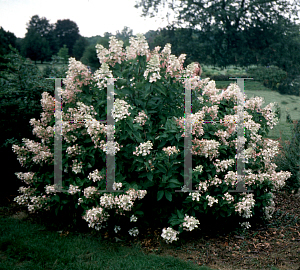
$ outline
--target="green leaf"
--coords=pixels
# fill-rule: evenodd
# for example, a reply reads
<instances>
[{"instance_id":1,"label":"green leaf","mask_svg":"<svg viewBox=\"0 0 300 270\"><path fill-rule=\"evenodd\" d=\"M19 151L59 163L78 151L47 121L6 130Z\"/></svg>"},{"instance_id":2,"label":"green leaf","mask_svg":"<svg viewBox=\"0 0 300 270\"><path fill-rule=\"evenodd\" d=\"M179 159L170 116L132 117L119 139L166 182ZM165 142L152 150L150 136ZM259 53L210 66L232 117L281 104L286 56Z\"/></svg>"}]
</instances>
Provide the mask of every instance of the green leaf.
<instances>
[{"instance_id":1,"label":"green leaf","mask_svg":"<svg viewBox=\"0 0 300 270\"><path fill-rule=\"evenodd\" d=\"M92 166L89 162L87 166L88 168L92 168Z\"/></svg>"},{"instance_id":2,"label":"green leaf","mask_svg":"<svg viewBox=\"0 0 300 270\"><path fill-rule=\"evenodd\" d=\"M179 179L170 179L169 182L172 183L180 185L182 184L177 180Z\"/></svg>"},{"instance_id":3,"label":"green leaf","mask_svg":"<svg viewBox=\"0 0 300 270\"><path fill-rule=\"evenodd\" d=\"M157 168L160 169L158 170L164 173L168 173L167 172L166 168L162 165L161 164L157 164Z\"/></svg>"},{"instance_id":4,"label":"green leaf","mask_svg":"<svg viewBox=\"0 0 300 270\"><path fill-rule=\"evenodd\" d=\"M138 215L143 216L144 214L144 212L142 211L136 211L135 214Z\"/></svg>"},{"instance_id":5,"label":"green leaf","mask_svg":"<svg viewBox=\"0 0 300 270\"><path fill-rule=\"evenodd\" d=\"M171 202L172 200L172 193L168 191L165 191L165 195L167 200Z\"/></svg>"},{"instance_id":6,"label":"green leaf","mask_svg":"<svg viewBox=\"0 0 300 270\"><path fill-rule=\"evenodd\" d=\"M177 214L180 219L183 219L184 217L184 215L181 211L177 210Z\"/></svg>"},{"instance_id":7,"label":"green leaf","mask_svg":"<svg viewBox=\"0 0 300 270\"><path fill-rule=\"evenodd\" d=\"M153 176L152 172L148 172L147 174L147 178L151 181L153 181Z\"/></svg>"},{"instance_id":8,"label":"green leaf","mask_svg":"<svg viewBox=\"0 0 300 270\"><path fill-rule=\"evenodd\" d=\"M160 201L162 198L164 194L164 191L160 190L159 192L158 190L157 197L157 201Z\"/></svg>"}]
</instances>

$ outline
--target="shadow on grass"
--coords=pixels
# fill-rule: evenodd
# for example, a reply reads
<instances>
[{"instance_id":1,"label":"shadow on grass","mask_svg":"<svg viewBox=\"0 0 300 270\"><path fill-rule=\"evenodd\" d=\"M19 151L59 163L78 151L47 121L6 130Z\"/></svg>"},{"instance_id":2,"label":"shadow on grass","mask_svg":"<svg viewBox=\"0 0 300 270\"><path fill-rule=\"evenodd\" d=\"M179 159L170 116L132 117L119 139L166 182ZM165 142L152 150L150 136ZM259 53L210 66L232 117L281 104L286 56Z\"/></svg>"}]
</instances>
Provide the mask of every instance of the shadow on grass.
<instances>
[{"instance_id":1,"label":"shadow on grass","mask_svg":"<svg viewBox=\"0 0 300 270\"><path fill-rule=\"evenodd\" d=\"M171 257L162 257L153 254L145 255L137 245L131 247L125 246L119 243L112 243L95 236L70 233L64 234L54 231L49 231L44 227L40 225L30 223L10 217L0 217L0 269L10 270L15 269L37 270L40 269L125 269L137 270L144 269L188 269L211 270L211 268L196 265Z\"/></svg>"}]
</instances>

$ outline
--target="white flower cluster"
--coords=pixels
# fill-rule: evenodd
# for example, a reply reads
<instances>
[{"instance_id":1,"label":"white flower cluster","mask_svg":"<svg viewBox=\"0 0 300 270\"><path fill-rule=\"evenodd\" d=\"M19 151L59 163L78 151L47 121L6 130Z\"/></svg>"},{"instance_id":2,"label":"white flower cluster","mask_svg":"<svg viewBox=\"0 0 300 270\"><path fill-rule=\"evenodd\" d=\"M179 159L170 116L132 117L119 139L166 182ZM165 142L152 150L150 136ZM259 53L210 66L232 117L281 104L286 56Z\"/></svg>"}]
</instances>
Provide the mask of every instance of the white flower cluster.
<instances>
[{"instance_id":1,"label":"white flower cluster","mask_svg":"<svg viewBox=\"0 0 300 270\"><path fill-rule=\"evenodd\" d=\"M285 181L292 176L291 172L285 171L287 172L281 171L271 175L272 181L274 185L275 190L279 190L280 189L285 185Z\"/></svg>"},{"instance_id":2,"label":"white flower cluster","mask_svg":"<svg viewBox=\"0 0 300 270\"><path fill-rule=\"evenodd\" d=\"M208 206L210 206L211 208L214 203L218 203L218 199L216 199L213 197L209 195L207 195L206 198L208 201Z\"/></svg>"},{"instance_id":3,"label":"white flower cluster","mask_svg":"<svg viewBox=\"0 0 300 270\"><path fill-rule=\"evenodd\" d=\"M193 63L192 63L188 65L187 66L185 70L185 77L193 77L195 73L195 71L198 66L197 64ZM199 79L199 76L194 76L198 79Z\"/></svg>"},{"instance_id":4,"label":"white flower cluster","mask_svg":"<svg viewBox=\"0 0 300 270\"><path fill-rule=\"evenodd\" d=\"M79 164L77 160L72 160L73 164L72 167L72 171L76 174L80 173L82 168L82 162L80 162Z\"/></svg>"},{"instance_id":5,"label":"white flower cluster","mask_svg":"<svg viewBox=\"0 0 300 270\"><path fill-rule=\"evenodd\" d=\"M116 234L117 233L119 233L117 232L121 230L121 227L119 226L115 226L114 230Z\"/></svg>"},{"instance_id":6,"label":"white flower cluster","mask_svg":"<svg viewBox=\"0 0 300 270\"><path fill-rule=\"evenodd\" d=\"M202 139L203 140L198 140L196 141L196 145L192 147L194 156L195 155L203 155L207 158L208 156L212 162L212 159L218 156L218 149L220 145L220 143L214 140L210 140ZM195 150L200 147L201 150ZM183 134L182 137L184 137Z\"/></svg>"},{"instance_id":7,"label":"white flower cluster","mask_svg":"<svg viewBox=\"0 0 300 270\"><path fill-rule=\"evenodd\" d=\"M187 227L183 229L187 231L191 231L195 229L196 228L198 228L198 225L196 224L200 224L199 219L198 221L195 217L191 216L188 216L186 213L183 224L181 224L185 227Z\"/></svg>"},{"instance_id":8,"label":"white flower cluster","mask_svg":"<svg viewBox=\"0 0 300 270\"><path fill-rule=\"evenodd\" d=\"M30 119L30 124L34 127L32 131L32 133L38 137L38 138L42 139L42 143L44 143L46 139L46 141L50 142L50 138L53 137L54 137L54 130L55 126L51 127L51 126L46 127L48 128L43 127L41 122L39 119L37 122L35 118L31 118L33 119Z\"/></svg>"},{"instance_id":9,"label":"white flower cluster","mask_svg":"<svg viewBox=\"0 0 300 270\"><path fill-rule=\"evenodd\" d=\"M159 55L153 55L149 62L147 63L147 67L144 73L144 76L146 80L147 78L149 73L151 74L150 76L149 83L156 82L157 78L158 80L161 79L160 73L160 64Z\"/></svg>"},{"instance_id":10,"label":"white flower cluster","mask_svg":"<svg viewBox=\"0 0 300 270\"><path fill-rule=\"evenodd\" d=\"M147 191L145 190L139 190L135 191L134 189L130 189L125 192L129 195L130 195L130 197L134 200L138 199L136 198L140 199L143 199L147 193Z\"/></svg>"},{"instance_id":11,"label":"white flower cluster","mask_svg":"<svg viewBox=\"0 0 300 270\"><path fill-rule=\"evenodd\" d=\"M29 185L29 184L33 183L33 177L35 173L31 172L23 173L25 172L18 172L14 174L19 178L17 179L19 179L23 181L27 184Z\"/></svg>"},{"instance_id":12,"label":"white flower cluster","mask_svg":"<svg viewBox=\"0 0 300 270\"><path fill-rule=\"evenodd\" d=\"M50 158L54 156L53 155L50 150L47 146L42 146L41 143L35 142L35 141L23 138L22 140L25 145L25 149L24 147L20 147L17 145L13 145L12 148L15 153L17 152L18 155L21 154L25 152L31 152L36 155L32 157L32 159L34 163L38 164L42 164L43 161L45 161ZM21 158L18 158L23 167L23 162L27 160L26 159L25 157Z\"/></svg>"},{"instance_id":13,"label":"white flower cluster","mask_svg":"<svg viewBox=\"0 0 300 270\"><path fill-rule=\"evenodd\" d=\"M107 220L110 215L104 211L104 209L100 207L94 207L91 209L87 210L83 218L85 220L89 223L88 226L97 230L101 230L99 229L104 228L107 227L101 223L108 221Z\"/></svg>"},{"instance_id":14,"label":"white flower cluster","mask_svg":"<svg viewBox=\"0 0 300 270\"><path fill-rule=\"evenodd\" d=\"M18 193L23 193L23 194L18 196L14 198L14 202L15 200L18 204L22 205L26 205L27 204L30 197L30 194L31 196L33 192L34 193L36 189L33 189L29 187L20 186L22 187L19 187L18 191L20 192Z\"/></svg>"},{"instance_id":15,"label":"white flower cluster","mask_svg":"<svg viewBox=\"0 0 300 270\"><path fill-rule=\"evenodd\" d=\"M119 151L121 146L116 142L109 141L106 143L104 143L104 140L101 140L100 145L99 147L105 152L109 155L116 155L117 151Z\"/></svg>"},{"instance_id":16,"label":"white flower cluster","mask_svg":"<svg viewBox=\"0 0 300 270\"><path fill-rule=\"evenodd\" d=\"M81 150L78 145L78 144L74 145L71 147L70 145L66 150L66 152L69 154L67 155L73 156L81 154Z\"/></svg>"},{"instance_id":17,"label":"white flower cluster","mask_svg":"<svg viewBox=\"0 0 300 270\"><path fill-rule=\"evenodd\" d=\"M113 78L113 76L112 72L109 68L108 64L103 62L100 68L100 69L95 71L93 77L95 78L93 79L97 81L97 86L101 89L106 88L107 86L108 77L109 78Z\"/></svg>"},{"instance_id":18,"label":"white flower cluster","mask_svg":"<svg viewBox=\"0 0 300 270\"><path fill-rule=\"evenodd\" d=\"M47 194L54 193L52 194L56 194L58 190L58 188L57 184L53 184L55 185L49 185L45 186L45 190Z\"/></svg>"},{"instance_id":19,"label":"white flower cluster","mask_svg":"<svg viewBox=\"0 0 300 270\"><path fill-rule=\"evenodd\" d=\"M242 201L237 203L235 207L235 211L239 213L239 215L244 217L245 218L250 218L252 215L252 208L254 207L255 203L255 201L253 197L255 195L251 194L247 194L246 196L242 198Z\"/></svg>"},{"instance_id":20,"label":"white flower cluster","mask_svg":"<svg viewBox=\"0 0 300 270\"><path fill-rule=\"evenodd\" d=\"M128 231L131 236L137 236L139 233L139 231L137 227L135 227L133 228Z\"/></svg>"},{"instance_id":21,"label":"white flower cluster","mask_svg":"<svg viewBox=\"0 0 300 270\"><path fill-rule=\"evenodd\" d=\"M199 165L195 167L196 168L192 170L197 171L201 173L203 170L203 166L201 165Z\"/></svg>"},{"instance_id":22,"label":"white flower cluster","mask_svg":"<svg viewBox=\"0 0 300 270\"><path fill-rule=\"evenodd\" d=\"M96 187L92 186L90 187L88 187L84 189L84 196L87 198L91 198L93 195L97 193L97 191L98 191Z\"/></svg>"},{"instance_id":23,"label":"white flower cluster","mask_svg":"<svg viewBox=\"0 0 300 270\"><path fill-rule=\"evenodd\" d=\"M122 187L122 183L118 183L114 182L113 185L113 190L120 190Z\"/></svg>"},{"instance_id":24,"label":"white flower cluster","mask_svg":"<svg viewBox=\"0 0 300 270\"><path fill-rule=\"evenodd\" d=\"M70 184L68 192L69 194L73 195L81 191L79 188L79 186L75 186L71 184Z\"/></svg>"},{"instance_id":25,"label":"white flower cluster","mask_svg":"<svg viewBox=\"0 0 300 270\"><path fill-rule=\"evenodd\" d=\"M136 116L133 121L134 124L134 122L141 123L141 125L142 127L145 123L146 122L145 118L148 119L148 116L146 115L144 111L140 112L139 111L139 116Z\"/></svg>"},{"instance_id":26,"label":"white flower cluster","mask_svg":"<svg viewBox=\"0 0 300 270\"><path fill-rule=\"evenodd\" d=\"M219 171L223 172L228 169L228 168L234 164L235 164L235 160L234 159L230 159L221 161L218 159L216 159L216 164L214 161L213 163L215 167L216 165L216 172L221 172Z\"/></svg>"},{"instance_id":27,"label":"white flower cluster","mask_svg":"<svg viewBox=\"0 0 300 270\"><path fill-rule=\"evenodd\" d=\"M121 100L117 98L114 103L114 105L112 111L112 116L115 120L117 123L120 120L125 119L127 114L129 117L131 113L129 113L128 108L132 108L126 101L122 100Z\"/></svg>"},{"instance_id":28,"label":"white flower cluster","mask_svg":"<svg viewBox=\"0 0 300 270\"><path fill-rule=\"evenodd\" d=\"M131 209L133 205L133 201L131 196L129 195L122 194L120 195L118 196L120 197L115 197L115 202L118 207L119 208L120 208L126 211L131 211Z\"/></svg>"},{"instance_id":29,"label":"white flower cluster","mask_svg":"<svg viewBox=\"0 0 300 270\"><path fill-rule=\"evenodd\" d=\"M96 50L97 56L101 64L105 63L107 59L106 55L109 54L109 50L104 47L103 45L99 44L98 44L95 46Z\"/></svg>"},{"instance_id":30,"label":"white flower cluster","mask_svg":"<svg viewBox=\"0 0 300 270\"><path fill-rule=\"evenodd\" d=\"M112 194L106 195L108 194L104 194L100 199L100 205L106 208L110 208L111 209L115 207L121 208L126 211L130 211L133 204L132 198L128 195L123 194L118 197L113 197L113 195Z\"/></svg>"},{"instance_id":31,"label":"white flower cluster","mask_svg":"<svg viewBox=\"0 0 300 270\"><path fill-rule=\"evenodd\" d=\"M189 193L189 196L192 196L192 200L195 201L195 200L200 201L201 195L201 193L197 191L195 192Z\"/></svg>"},{"instance_id":32,"label":"white flower cluster","mask_svg":"<svg viewBox=\"0 0 300 270\"><path fill-rule=\"evenodd\" d=\"M152 145L151 141L147 141L146 143L141 143L137 148L136 146L136 151L140 150L138 151L140 152L133 152L133 154L139 156L141 154L143 155L141 156L146 156L147 154L151 154L150 153L149 149L152 149L153 143Z\"/></svg>"},{"instance_id":33,"label":"white flower cluster","mask_svg":"<svg viewBox=\"0 0 300 270\"><path fill-rule=\"evenodd\" d=\"M267 125L269 125L271 130L274 126L278 124L279 120L276 116L273 108L275 104L276 103L270 103L262 109L262 114L267 120Z\"/></svg>"},{"instance_id":34,"label":"white flower cluster","mask_svg":"<svg viewBox=\"0 0 300 270\"><path fill-rule=\"evenodd\" d=\"M33 213L37 210L41 209L45 207L45 204L47 204L47 199L45 195L43 196L34 196L30 198L30 203L28 205L28 211L32 213Z\"/></svg>"},{"instance_id":35,"label":"white flower cluster","mask_svg":"<svg viewBox=\"0 0 300 270\"><path fill-rule=\"evenodd\" d=\"M133 215L130 217L130 222L136 222L137 221L137 217Z\"/></svg>"},{"instance_id":36,"label":"white flower cluster","mask_svg":"<svg viewBox=\"0 0 300 270\"><path fill-rule=\"evenodd\" d=\"M171 54L171 44L169 43L167 43L161 53L161 55L167 59L168 59Z\"/></svg>"},{"instance_id":37,"label":"white flower cluster","mask_svg":"<svg viewBox=\"0 0 300 270\"><path fill-rule=\"evenodd\" d=\"M165 151L170 157L173 153L177 153L181 151L178 149L177 150L175 146L172 147L170 146L166 148L165 146L162 150Z\"/></svg>"},{"instance_id":38,"label":"white flower cluster","mask_svg":"<svg viewBox=\"0 0 300 270\"><path fill-rule=\"evenodd\" d=\"M118 197L113 198L113 194L104 194L100 199L100 204L106 208L110 208L110 209L116 206L119 208L123 208L123 210L128 211L130 211L133 204L132 200L134 200L137 198L141 199L146 195L147 191L145 190L140 190L136 191L132 189L125 192L131 195L125 195L123 194ZM92 227L98 230L103 226L98 226L105 220L104 213L104 209L100 208L93 208L92 210L88 210L84 218L85 220L89 222L89 227ZM137 235L139 231L135 228L129 231L133 234L131 235ZM136 217L132 216L131 217L131 221L135 222L136 221ZM102 219L99 221L100 217Z\"/></svg>"},{"instance_id":39,"label":"white flower cluster","mask_svg":"<svg viewBox=\"0 0 300 270\"><path fill-rule=\"evenodd\" d=\"M21 194L23 195L16 196L14 199L15 202L20 205L26 205L28 204L29 196L26 194Z\"/></svg>"},{"instance_id":40,"label":"white flower cluster","mask_svg":"<svg viewBox=\"0 0 300 270\"><path fill-rule=\"evenodd\" d=\"M93 170L95 171L89 173L88 178L89 180L93 179L93 182L100 181L101 181L102 178L103 180L103 176L101 176L97 168L96 170Z\"/></svg>"},{"instance_id":41,"label":"white flower cluster","mask_svg":"<svg viewBox=\"0 0 300 270\"><path fill-rule=\"evenodd\" d=\"M149 46L147 42L145 36L144 38L143 34L138 33L136 36L136 38L132 37L129 38L129 40L130 46L127 46L126 49L126 60L135 59L137 55L142 55L140 56L147 55L149 52Z\"/></svg>"},{"instance_id":42,"label":"white flower cluster","mask_svg":"<svg viewBox=\"0 0 300 270\"><path fill-rule=\"evenodd\" d=\"M115 63L117 63L121 64L122 60L124 60L125 53L123 51L123 46L124 42L122 40L118 40L113 36L109 37L110 41L109 40L110 56L111 57L110 59L115 61ZM114 66L114 63L112 63L112 66Z\"/></svg>"},{"instance_id":43,"label":"white flower cluster","mask_svg":"<svg viewBox=\"0 0 300 270\"><path fill-rule=\"evenodd\" d=\"M82 197L81 199L80 197L78 200L78 205L80 205L83 201Z\"/></svg>"},{"instance_id":44,"label":"white flower cluster","mask_svg":"<svg viewBox=\"0 0 300 270\"><path fill-rule=\"evenodd\" d=\"M92 121L87 121L85 124L86 129L87 127L87 132L90 136L95 145L95 149L96 147L97 149L98 141L100 141L100 133L104 134L105 133L107 132L107 124L106 127L103 123L99 123L97 120L93 119Z\"/></svg>"},{"instance_id":45,"label":"white flower cluster","mask_svg":"<svg viewBox=\"0 0 300 270\"><path fill-rule=\"evenodd\" d=\"M248 222L242 222L244 223L240 223L241 227L248 229L251 227L250 223Z\"/></svg>"},{"instance_id":46,"label":"white flower cluster","mask_svg":"<svg viewBox=\"0 0 300 270\"><path fill-rule=\"evenodd\" d=\"M115 207L115 203L114 196L111 194L107 194L105 193L104 195L100 197L100 205L104 207L105 208L113 209L111 208Z\"/></svg>"},{"instance_id":47,"label":"white flower cluster","mask_svg":"<svg viewBox=\"0 0 300 270\"><path fill-rule=\"evenodd\" d=\"M165 239L166 243L172 243L173 241L177 241L178 239L177 234L179 234L179 232L174 230L173 228L169 227L166 229L164 228L162 233L161 236L161 237Z\"/></svg>"},{"instance_id":48,"label":"white flower cluster","mask_svg":"<svg viewBox=\"0 0 300 270\"><path fill-rule=\"evenodd\" d=\"M176 72L180 72L182 70L183 66L184 59L186 58L186 54L181 54L179 58L177 59L178 58L174 55L170 55L169 58L167 66L167 68L166 72L169 73L170 73L171 76L174 76Z\"/></svg>"},{"instance_id":49,"label":"white flower cluster","mask_svg":"<svg viewBox=\"0 0 300 270\"><path fill-rule=\"evenodd\" d=\"M227 191L222 198L224 199L222 200L226 200L228 202L234 202L234 198L231 194L230 195Z\"/></svg>"}]
</instances>

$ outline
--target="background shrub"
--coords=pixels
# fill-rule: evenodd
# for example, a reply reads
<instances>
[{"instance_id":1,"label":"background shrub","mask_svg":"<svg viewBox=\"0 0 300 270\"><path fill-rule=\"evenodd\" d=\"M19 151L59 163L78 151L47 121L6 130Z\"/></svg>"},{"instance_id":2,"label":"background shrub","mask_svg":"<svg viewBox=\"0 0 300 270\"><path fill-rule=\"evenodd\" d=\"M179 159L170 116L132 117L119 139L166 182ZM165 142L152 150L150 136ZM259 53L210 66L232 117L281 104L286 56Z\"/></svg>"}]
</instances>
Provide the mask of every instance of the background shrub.
<instances>
[{"instance_id":1,"label":"background shrub","mask_svg":"<svg viewBox=\"0 0 300 270\"><path fill-rule=\"evenodd\" d=\"M287 72L284 71L276 66L271 66L267 67L261 66L257 66L259 67L252 67L248 68L247 73L251 77L255 80L263 83L265 87L275 90L278 90L278 84L282 83L287 77Z\"/></svg>"}]
</instances>

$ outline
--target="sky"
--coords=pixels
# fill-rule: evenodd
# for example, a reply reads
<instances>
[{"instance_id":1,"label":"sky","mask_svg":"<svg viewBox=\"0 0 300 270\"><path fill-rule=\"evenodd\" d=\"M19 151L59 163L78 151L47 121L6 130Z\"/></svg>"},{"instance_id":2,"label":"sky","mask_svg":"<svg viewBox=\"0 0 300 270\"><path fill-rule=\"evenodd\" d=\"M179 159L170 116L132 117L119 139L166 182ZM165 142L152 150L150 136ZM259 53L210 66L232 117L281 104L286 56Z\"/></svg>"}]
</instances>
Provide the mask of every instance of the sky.
<instances>
[{"instance_id":1,"label":"sky","mask_svg":"<svg viewBox=\"0 0 300 270\"><path fill-rule=\"evenodd\" d=\"M6 31L10 31L20 38L24 38L27 31L26 25L30 20L32 16L37 15L40 17L46 17L52 25L58 20L69 19L75 22L79 28L80 34L85 37L89 37L99 35L104 36L104 32L109 32L115 35L117 30L121 32L125 25L133 30L134 36L138 33L145 33L150 30L156 30L160 27L162 28L168 25L168 21L166 17L168 10L167 6L154 18L141 18L142 8L135 9L136 0L48 0L0 0L0 25ZM170 15L170 22L174 19L174 15ZM171 9L169 13L174 13Z\"/></svg>"},{"instance_id":2,"label":"sky","mask_svg":"<svg viewBox=\"0 0 300 270\"><path fill-rule=\"evenodd\" d=\"M89 37L99 35L104 36L104 32L109 32L115 35L117 30L121 32L125 25L133 30L133 34L141 33L145 34L147 31L165 27L169 24L166 14L170 12L169 22L172 23L175 19L175 14L166 4L166 7L159 6L159 12L154 18L146 17L141 17L142 12L142 8L135 9L136 0L48 0L0 0L0 25L6 31L10 31L20 38L24 38L27 31L26 28L32 16L37 15L40 17L46 17L52 25L58 20L69 19L75 22L79 28L80 34L85 37ZM175 0L175 3L180 3L180 0ZM292 2L293 0L288 0Z\"/></svg>"}]
</instances>

